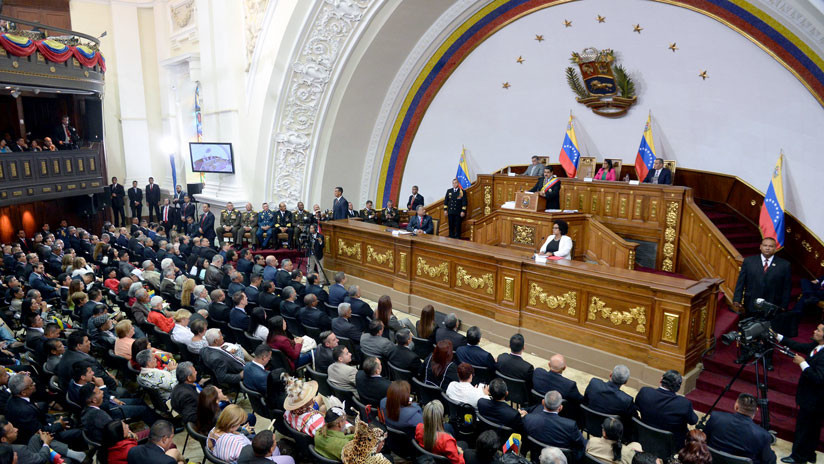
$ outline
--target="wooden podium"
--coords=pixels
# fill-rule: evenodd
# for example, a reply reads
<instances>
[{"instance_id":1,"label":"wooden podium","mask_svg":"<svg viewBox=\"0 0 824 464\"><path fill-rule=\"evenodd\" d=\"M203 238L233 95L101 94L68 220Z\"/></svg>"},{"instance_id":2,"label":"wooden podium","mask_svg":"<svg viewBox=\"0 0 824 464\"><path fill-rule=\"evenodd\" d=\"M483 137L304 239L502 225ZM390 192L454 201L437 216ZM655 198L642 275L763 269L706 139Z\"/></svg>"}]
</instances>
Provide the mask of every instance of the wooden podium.
<instances>
[{"instance_id":1,"label":"wooden podium","mask_svg":"<svg viewBox=\"0 0 824 464\"><path fill-rule=\"evenodd\" d=\"M542 212L546 210L546 198L541 196L537 193L529 192L516 192L515 201L515 210L538 212Z\"/></svg>"}]
</instances>

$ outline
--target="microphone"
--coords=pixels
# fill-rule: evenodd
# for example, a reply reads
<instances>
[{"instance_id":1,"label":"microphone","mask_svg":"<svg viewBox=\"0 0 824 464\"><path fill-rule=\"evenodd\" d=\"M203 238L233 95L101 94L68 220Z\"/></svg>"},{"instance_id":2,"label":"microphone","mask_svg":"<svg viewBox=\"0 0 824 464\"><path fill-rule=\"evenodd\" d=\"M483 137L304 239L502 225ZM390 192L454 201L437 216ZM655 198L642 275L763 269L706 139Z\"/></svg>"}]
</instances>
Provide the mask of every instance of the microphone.
<instances>
[{"instance_id":1,"label":"microphone","mask_svg":"<svg viewBox=\"0 0 824 464\"><path fill-rule=\"evenodd\" d=\"M757 298L754 306L760 310L766 313L779 312L783 310L780 306L774 304L762 298Z\"/></svg>"}]
</instances>

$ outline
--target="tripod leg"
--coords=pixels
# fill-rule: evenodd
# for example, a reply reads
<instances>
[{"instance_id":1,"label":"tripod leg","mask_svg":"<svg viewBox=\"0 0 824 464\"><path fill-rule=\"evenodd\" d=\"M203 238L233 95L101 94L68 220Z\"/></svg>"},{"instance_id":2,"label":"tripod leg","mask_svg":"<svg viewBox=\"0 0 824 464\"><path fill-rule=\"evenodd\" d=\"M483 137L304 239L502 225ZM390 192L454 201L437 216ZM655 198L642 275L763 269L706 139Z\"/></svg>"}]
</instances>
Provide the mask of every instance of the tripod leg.
<instances>
[{"instance_id":1,"label":"tripod leg","mask_svg":"<svg viewBox=\"0 0 824 464\"><path fill-rule=\"evenodd\" d=\"M768 389L767 384L767 368L765 354L756 359L755 367L756 383L757 390L756 394L757 398L757 403L760 409L761 419L761 427L769 431L770 427L769 404L767 394Z\"/></svg>"}]
</instances>

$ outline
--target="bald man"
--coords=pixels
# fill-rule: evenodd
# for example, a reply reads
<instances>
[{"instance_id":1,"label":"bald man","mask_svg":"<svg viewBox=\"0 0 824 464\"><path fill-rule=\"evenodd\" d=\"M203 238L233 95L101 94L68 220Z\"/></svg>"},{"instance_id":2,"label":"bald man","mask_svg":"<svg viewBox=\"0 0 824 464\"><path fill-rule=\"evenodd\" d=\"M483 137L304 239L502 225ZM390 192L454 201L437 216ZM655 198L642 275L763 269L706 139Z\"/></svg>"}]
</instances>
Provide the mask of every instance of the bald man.
<instances>
[{"instance_id":1,"label":"bald man","mask_svg":"<svg viewBox=\"0 0 824 464\"><path fill-rule=\"evenodd\" d=\"M582 402L583 397L579 391L576 382L563 376L563 373L566 368L566 364L564 356L560 354L555 354L550 359L548 365L549 371L542 368L535 369L533 376L533 386L535 390L542 394L552 390L558 391L562 396L568 402L567 409L574 404L576 406Z\"/></svg>"}]
</instances>

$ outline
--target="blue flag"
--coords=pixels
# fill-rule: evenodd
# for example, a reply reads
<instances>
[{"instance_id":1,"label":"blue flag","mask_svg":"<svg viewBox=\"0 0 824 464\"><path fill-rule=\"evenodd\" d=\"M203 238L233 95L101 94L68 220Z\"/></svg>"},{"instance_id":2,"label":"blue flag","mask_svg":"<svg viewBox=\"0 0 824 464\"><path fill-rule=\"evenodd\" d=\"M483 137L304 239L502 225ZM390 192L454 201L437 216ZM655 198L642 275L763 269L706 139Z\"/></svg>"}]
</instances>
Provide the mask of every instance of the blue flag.
<instances>
[{"instance_id":1,"label":"blue flag","mask_svg":"<svg viewBox=\"0 0 824 464\"><path fill-rule=\"evenodd\" d=\"M464 189L470 187L471 183L469 176L469 171L467 165L465 154L465 148L463 148L461 154L456 176L460 186Z\"/></svg>"},{"instance_id":2,"label":"blue flag","mask_svg":"<svg viewBox=\"0 0 824 464\"><path fill-rule=\"evenodd\" d=\"M172 191L174 192L176 188L177 184L176 170L176 166L175 159L173 154L169 155L171 165L172 179L173 180Z\"/></svg>"}]
</instances>

